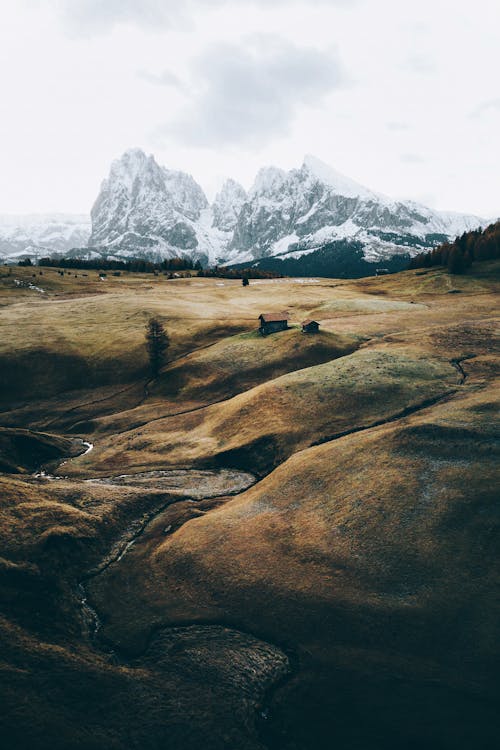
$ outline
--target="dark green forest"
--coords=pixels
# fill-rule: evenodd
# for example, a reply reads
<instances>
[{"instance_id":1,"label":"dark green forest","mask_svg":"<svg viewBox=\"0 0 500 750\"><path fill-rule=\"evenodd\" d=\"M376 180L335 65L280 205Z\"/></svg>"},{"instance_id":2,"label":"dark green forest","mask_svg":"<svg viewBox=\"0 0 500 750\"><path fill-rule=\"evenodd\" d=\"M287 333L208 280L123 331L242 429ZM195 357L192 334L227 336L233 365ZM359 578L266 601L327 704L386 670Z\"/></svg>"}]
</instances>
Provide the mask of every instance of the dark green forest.
<instances>
[{"instance_id":1,"label":"dark green forest","mask_svg":"<svg viewBox=\"0 0 500 750\"><path fill-rule=\"evenodd\" d=\"M450 243L444 243L430 251L415 256L410 262L410 269L427 268L435 266L446 266L450 274L459 274L464 273L474 263L500 258L500 222L496 222L483 229L479 229L464 233Z\"/></svg>"}]
</instances>

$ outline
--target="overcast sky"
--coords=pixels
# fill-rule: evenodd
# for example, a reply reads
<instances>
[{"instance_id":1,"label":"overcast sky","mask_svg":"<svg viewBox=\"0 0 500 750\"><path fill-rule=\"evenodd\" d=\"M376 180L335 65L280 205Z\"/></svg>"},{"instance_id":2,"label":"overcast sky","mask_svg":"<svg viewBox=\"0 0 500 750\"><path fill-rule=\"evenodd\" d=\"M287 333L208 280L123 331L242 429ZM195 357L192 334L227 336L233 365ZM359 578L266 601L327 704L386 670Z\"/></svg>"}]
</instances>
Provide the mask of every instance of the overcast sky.
<instances>
[{"instance_id":1,"label":"overcast sky","mask_svg":"<svg viewBox=\"0 0 500 750\"><path fill-rule=\"evenodd\" d=\"M182 0L0 0L0 213L88 212L113 159L129 147L141 147L166 166L191 172L211 197L224 176L233 176L248 189L260 165L273 164L287 169L300 165L305 153L312 153L362 184L395 197L416 199L436 208L472 212L488 217L500 215L500 0Z\"/></svg>"}]
</instances>

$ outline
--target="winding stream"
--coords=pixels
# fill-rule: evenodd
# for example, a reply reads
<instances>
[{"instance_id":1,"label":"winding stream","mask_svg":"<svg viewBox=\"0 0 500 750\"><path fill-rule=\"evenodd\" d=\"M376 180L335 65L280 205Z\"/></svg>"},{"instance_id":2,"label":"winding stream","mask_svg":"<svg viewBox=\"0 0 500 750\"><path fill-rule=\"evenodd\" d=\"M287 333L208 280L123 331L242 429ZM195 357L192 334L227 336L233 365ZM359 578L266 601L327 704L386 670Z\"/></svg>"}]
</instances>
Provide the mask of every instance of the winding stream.
<instances>
[{"instance_id":1,"label":"winding stream","mask_svg":"<svg viewBox=\"0 0 500 750\"><path fill-rule=\"evenodd\" d=\"M268 640L225 623L194 623L181 626L166 626L151 635L137 663L168 672L179 668L176 659L189 659L189 656L174 656L180 653L188 653L191 648L196 656L191 669L199 662L202 670L208 662L213 664L214 678L221 685L231 685L235 679L239 684L250 733L259 747L266 745L266 727L269 720L274 693L290 678L296 667L292 655ZM112 547L107 557L78 584L78 596L89 640L116 664L128 663L115 650L115 646L100 633L102 623L98 611L89 601L87 585L111 566L119 564L155 520L172 504L189 502L195 505L201 501L237 495L251 487L258 480L251 473L230 469L208 470L184 469L180 470L157 470L100 478L86 479L86 483L122 487L149 488L173 493L168 500L164 497L161 503L131 524ZM174 533L178 528L169 525L163 531L167 534ZM171 651L171 645L174 641L177 650Z\"/></svg>"},{"instance_id":2,"label":"winding stream","mask_svg":"<svg viewBox=\"0 0 500 750\"><path fill-rule=\"evenodd\" d=\"M257 481L251 473L231 469L209 470L183 469L181 470L157 470L99 478L91 478L83 481L92 484L131 487L142 487L149 490L160 490L172 493L168 500L162 499L161 504L155 507L130 524L128 528L112 546L108 555L77 584L79 601L90 638L94 639L102 626L98 612L89 604L86 584L112 565L121 561L144 532L149 525L153 521L172 504L181 501L189 500L193 502L237 495L250 487ZM35 475L51 482L64 477L47 475L42 472Z\"/></svg>"},{"instance_id":3,"label":"winding stream","mask_svg":"<svg viewBox=\"0 0 500 750\"><path fill-rule=\"evenodd\" d=\"M201 669L211 662L221 686L227 683L229 691L234 679L240 683L244 709L248 716L249 731L254 737L256 744L265 736L264 727L268 719L274 691L289 678L293 670L290 656L278 646L254 635L224 624L210 623L166 627L153 634L137 663L168 672L180 668L176 659L189 659L189 656L174 656L180 653L188 653L191 648L196 656L192 668L200 661ZM251 487L258 480L251 473L231 469L209 470L185 469L181 470L157 470L84 480L89 484L154 489L172 493L140 518L133 521L112 547L107 556L77 584L77 592L88 639L112 661L117 664L127 663L115 650L113 644L100 635L101 621L98 610L88 600L87 585L111 566L120 562L153 522L172 504L190 502L195 505L201 501L237 495ZM167 526L163 533L172 533L178 529ZM171 651L171 645L174 641L180 651Z\"/></svg>"},{"instance_id":4,"label":"winding stream","mask_svg":"<svg viewBox=\"0 0 500 750\"><path fill-rule=\"evenodd\" d=\"M182 469L180 470L156 470L141 472L133 474L124 474L110 477L86 479L85 482L116 486L125 486L151 488L167 491L197 500L237 494L249 488L257 480L251 473L229 469L211 470Z\"/></svg>"}]
</instances>

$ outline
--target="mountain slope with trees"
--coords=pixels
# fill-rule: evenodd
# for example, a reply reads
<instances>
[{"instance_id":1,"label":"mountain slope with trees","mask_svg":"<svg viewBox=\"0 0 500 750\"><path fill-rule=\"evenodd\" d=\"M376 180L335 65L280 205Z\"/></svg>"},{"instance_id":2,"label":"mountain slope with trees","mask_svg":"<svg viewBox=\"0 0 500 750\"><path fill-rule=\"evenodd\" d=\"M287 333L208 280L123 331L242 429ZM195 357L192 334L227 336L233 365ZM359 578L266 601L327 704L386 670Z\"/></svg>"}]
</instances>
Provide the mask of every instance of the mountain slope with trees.
<instances>
[{"instance_id":1,"label":"mountain slope with trees","mask_svg":"<svg viewBox=\"0 0 500 750\"><path fill-rule=\"evenodd\" d=\"M443 243L431 251L420 253L410 261L410 268L428 268L436 266L445 266L451 274L457 274L463 273L475 262L494 260L500 258L500 221L488 226L484 229L480 228L469 232L465 232L450 243Z\"/></svg>"}]
</instances>

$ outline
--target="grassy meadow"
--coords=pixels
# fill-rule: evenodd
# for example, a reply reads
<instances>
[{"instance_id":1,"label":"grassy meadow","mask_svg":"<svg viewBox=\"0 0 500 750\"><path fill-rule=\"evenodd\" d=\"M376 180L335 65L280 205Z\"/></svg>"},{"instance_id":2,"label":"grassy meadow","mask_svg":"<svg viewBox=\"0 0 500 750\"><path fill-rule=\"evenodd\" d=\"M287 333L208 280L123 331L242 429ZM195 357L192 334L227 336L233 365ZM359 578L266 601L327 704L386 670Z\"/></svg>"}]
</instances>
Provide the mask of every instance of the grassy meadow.
<instances>
[{"instance_id":1,"label":"grassy meadow","mask_svg":"<svg viewBox=\"0 0 500 750\"><path fill-rule=\"evenodd\" d=\"M101 280L96 272L0 267L0 571L4 736L9 749L92 750L128 748L186 750L304 750L489 749L499 743L498 681L495 663L499 633L497 533L498 433L498 332L496 312L500 266L494 262L475 265L462 277L434 267L360 280L306 279L239 280L183 278L124 273ZM144 330L151 316L161 321L170 336L168 356L157 378L149 372ZM257 334L259 314L287 310L292 328L266 337ZM309 317L321 323L318 335L302 334L299 323Z\"/></svg>"}]
</instances>

